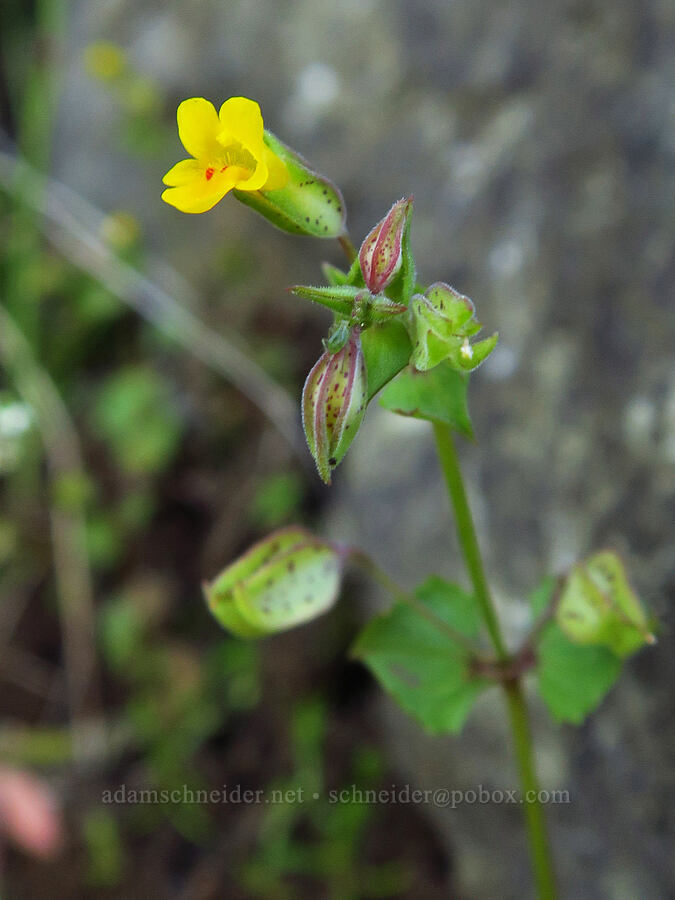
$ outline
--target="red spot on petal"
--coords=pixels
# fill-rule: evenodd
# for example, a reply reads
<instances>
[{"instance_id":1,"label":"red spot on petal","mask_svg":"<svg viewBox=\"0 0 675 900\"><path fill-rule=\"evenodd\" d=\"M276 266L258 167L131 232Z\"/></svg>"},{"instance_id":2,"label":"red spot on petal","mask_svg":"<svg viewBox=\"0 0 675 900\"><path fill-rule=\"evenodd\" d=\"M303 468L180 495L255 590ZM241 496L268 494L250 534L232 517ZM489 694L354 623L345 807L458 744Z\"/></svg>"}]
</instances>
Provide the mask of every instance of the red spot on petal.
<instances>
[{"instance_id":1,"label":"red spot on petal","mask_svg":"<svg viewBox=\"0 0 675 900\"><path fill-rule=\"evenodd\" d=\"M213 177L214 173L214 169L210 167L206 169L205 174L206 180L208 181Z\"/></svg>"}]
</instances>

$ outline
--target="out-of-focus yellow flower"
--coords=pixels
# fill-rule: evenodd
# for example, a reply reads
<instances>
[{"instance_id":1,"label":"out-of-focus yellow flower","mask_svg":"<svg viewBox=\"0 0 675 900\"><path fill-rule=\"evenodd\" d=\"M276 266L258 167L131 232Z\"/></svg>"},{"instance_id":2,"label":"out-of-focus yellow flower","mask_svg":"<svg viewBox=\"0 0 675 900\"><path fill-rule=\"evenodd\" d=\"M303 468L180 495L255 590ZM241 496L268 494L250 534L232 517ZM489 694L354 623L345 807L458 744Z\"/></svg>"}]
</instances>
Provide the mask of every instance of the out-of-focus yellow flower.
<instances>
[{"instance_id":1,"label":"out-of-focus yellow flower","mask_svg":"<svg viewBox=\"0 0 675 900\"><path fill-rule=\"evenodd\" d=\"M224 102L218 114L213 104L202 98L192 98L182 102L177 109L179 136L183 145L192 158L180 161L165 175L163 181L168 186L161 196L163 200L185 213L200 213L209 210L234 188L243 191L276 190L283 188L288 179L286 165L264 144L264 126L259 104L247 98L233 97Z\"/></svg>"},{"instance_id":2,"label":"out-of-focus yellow flower","mask_svg":"<svg viewBox=\"0 0 675 900\"><path fill-rule=\"evenodd\" d=\"M88 74L104 82L114 81L126 70L127 62L124 50L119 46L111 42L104 41L92 42L86 49L84 56L85 64Z\"/></svg>"}]
</instances>

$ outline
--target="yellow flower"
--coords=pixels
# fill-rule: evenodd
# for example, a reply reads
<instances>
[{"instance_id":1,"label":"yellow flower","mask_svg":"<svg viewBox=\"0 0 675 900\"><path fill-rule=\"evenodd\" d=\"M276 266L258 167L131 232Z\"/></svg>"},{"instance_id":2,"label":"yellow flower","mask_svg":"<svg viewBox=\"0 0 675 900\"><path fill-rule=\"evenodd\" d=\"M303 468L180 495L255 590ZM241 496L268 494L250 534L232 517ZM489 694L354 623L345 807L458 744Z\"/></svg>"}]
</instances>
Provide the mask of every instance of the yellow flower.
<instances>
[{"instance_id":1,"label":"yellow flower","mask_svg":"<svg viewBox=\"0 0 675 900\"><path fill-rule=\"evenodd\" d=\"M202 98L192 98L184 101L178 106L177 117L180 141L192 158L180 161L168 171L163 180L168 187L162 194L163 200L185 213L200 213L209 210L234 188L243 191L276 190L283 188L289 178L286 166L264 143L264 126L259 104L245 97L233 97L224 102L217 114L213 104Z\"/></svg>"}]
</instances>

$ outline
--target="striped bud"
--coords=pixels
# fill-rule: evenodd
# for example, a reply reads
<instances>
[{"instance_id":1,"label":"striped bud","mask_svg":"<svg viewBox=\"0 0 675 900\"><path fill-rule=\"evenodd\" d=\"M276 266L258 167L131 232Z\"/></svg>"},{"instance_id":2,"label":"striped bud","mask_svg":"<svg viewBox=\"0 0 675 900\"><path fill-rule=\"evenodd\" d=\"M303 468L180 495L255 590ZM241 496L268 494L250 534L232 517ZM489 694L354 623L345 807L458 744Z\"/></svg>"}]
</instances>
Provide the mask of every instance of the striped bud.
<instances>
[{"instance_id":1,"label":"striped bud","mask_svg":"<svg viewBox=\"0 0 675 900\"><path fill-rule=\"evenodd\" d=\"M354 329L343 347L335 353L325 352L311 370L304 385L302 403L303 426L310 451L315 460L320 477L326 484L330 484L332 471L344 457L363 419L367 402L367 375L358 329Z\"/></svg>"},{"instance_id":2,"label":"striped bud","mask_svg":"<svg viewBox=\"0 0 675 900\"><path fill-rule=\"evenodd\" d=\"M225 569L212 583L204 585L205 598L212 613L222 626L240 638L258 638L302 624L324 613L334 605L339 591L344 556L339 549L298 527L290 527L275 532L255 545L245 554Z\"/></svg>"},{"instance_id":3,"label":"striped bud","mask_svg":"<svg viewBox=\"0 0 675 900\"><path fill-rule=\"evenodd\" d=\"M372 230L363 242L359 252L361 269L366 285L372 294L379 294L393 279L399 270L402 259L402 245L404 230L412 210L412 197L397 201L388 213Z\"/></svg>"}]
</instances>

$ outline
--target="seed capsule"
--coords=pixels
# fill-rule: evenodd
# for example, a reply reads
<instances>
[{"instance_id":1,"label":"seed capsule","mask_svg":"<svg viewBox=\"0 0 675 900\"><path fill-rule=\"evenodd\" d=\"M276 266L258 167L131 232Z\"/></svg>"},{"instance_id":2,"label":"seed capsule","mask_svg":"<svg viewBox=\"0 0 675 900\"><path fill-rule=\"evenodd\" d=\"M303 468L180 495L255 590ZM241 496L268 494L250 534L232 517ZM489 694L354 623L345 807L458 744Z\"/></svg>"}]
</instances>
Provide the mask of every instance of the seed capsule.
<instances>
[{"instance_id":1,"label":"seed capsule","mask_svg":"<svg viewBox=\"0 0 675 900\"><path fill-rule=\"evenodd\" d=\"M337 600L341 579L343 555L338 548L313 536L302 528L290 527L276 532L261 541L223 571L212 583L203 586L209 608L220 624L237 636L247 638L258 638L302 624L326 612Z\"/></svg>"}]
</instances>

